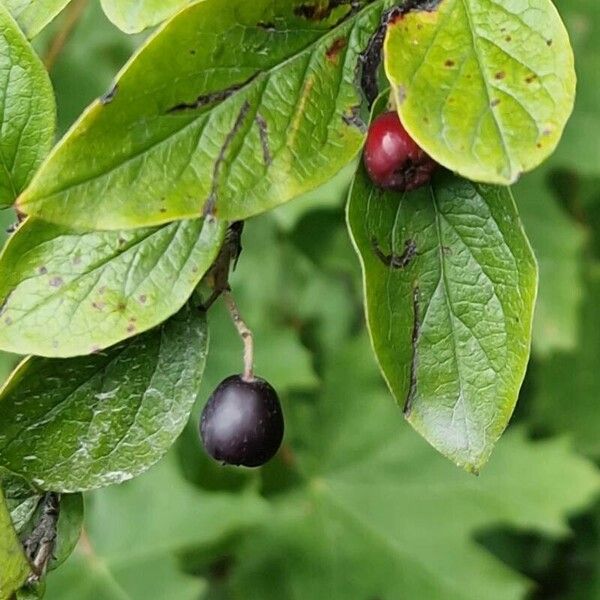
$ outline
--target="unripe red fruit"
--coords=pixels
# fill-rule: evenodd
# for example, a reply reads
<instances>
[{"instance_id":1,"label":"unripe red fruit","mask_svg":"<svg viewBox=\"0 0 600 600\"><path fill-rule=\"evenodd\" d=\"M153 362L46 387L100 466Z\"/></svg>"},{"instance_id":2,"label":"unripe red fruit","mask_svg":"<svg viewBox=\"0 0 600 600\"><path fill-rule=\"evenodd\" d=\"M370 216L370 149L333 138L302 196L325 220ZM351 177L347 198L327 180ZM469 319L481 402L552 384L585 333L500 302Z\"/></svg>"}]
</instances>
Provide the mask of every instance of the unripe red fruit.
<instances>
[{"instance_id":1,"label":"unripe red fruit","mask_svg":"<svg viewBox=\"0 0 600 600\"><path fill-rule=\"evenodd\" d=\"M206 450L211 457L226 464L253 467L261 466L273 457L279 448L283 437L284 423L281 407L277 394L271 385L259 377L247 381L237 374L222 381L213 393L203 410L200 423L200 431L203 444Z\"/></svg>"},{"instance_id":2,"label":"unripe red fruit","mask_svg":"<svg viewBox=\"0 0 600 600\"><path fill-rule=\"evenodd\" d=\"M365 166L373 183L379 187L399 191L406 191L414 189L428 183L437 163L420 148L405 130L396 112L391 111L379 115L371 124L368 131L363 157Z\"/></svg>"}]
</instances>

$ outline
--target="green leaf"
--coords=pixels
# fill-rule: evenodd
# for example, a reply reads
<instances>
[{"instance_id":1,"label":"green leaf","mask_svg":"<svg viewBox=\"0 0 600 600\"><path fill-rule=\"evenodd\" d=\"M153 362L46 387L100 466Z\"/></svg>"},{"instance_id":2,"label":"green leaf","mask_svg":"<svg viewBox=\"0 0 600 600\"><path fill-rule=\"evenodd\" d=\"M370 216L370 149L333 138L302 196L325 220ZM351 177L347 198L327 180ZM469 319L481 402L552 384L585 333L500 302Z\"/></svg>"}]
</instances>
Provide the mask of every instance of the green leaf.
<instances>
[{"instance_id":1,"label":"green leaf","mask_svg":"<svg viewBox=\"0 0 600 600\"><path fill-rule=\"evenodd\" d=\"M318 397L303 401L295 397L288 405L288 421L295 427L286 440L304 483L292 491L274 500L269 520L241 547L234 576L235 590L243 600L293 598L329 598L333 600L364 600L374 598L413 600L509 600L523 598L528 585L522 576L512 571L474 542L474 534L499 525L556 536L568 534L567 515L591 502L600 487L599 475L592 464L573 453L563 439L532 443L518 430L506 435L483 474L477 479L451 467L404 426L367 356L369 349L363 336L330 354L324 388Z\"/></svg>"},{"instance_id":2,"label":"green leaf","mask_svg":"<svg viewBox=\"0 0 600 600\"><path fill-rule=\"evenodd\" d=\"M549 187L547 169L541 168L523 178L514 188L518 208L539 265L539 289L535 312L533 330L533 346L538 355L545 356L557 350L571 350L576 347L578 331L578 316L583 290L580 262L586 237L583 228L568 216L558 204Z\"/></svg>"},{"instance_id":3,"label":"green leaf","mask_svg":"<svg viewBox=\"0 0 600 600\"><path fill-rule=\"evenodd\" d=\"M9 511L14 528L17 533L20 535L30 522L34 515L42 497L42 493L34 487L24 478L1 467L0 468L0 486L3 491L6 504Z\"/></svg>"},{"instance_id":4,"label":"green leaf","mask_svg":"<svg viewBox=\"0 0 600 600\"><path fill-rule=\"evenodd\" d=\"M600 98L600 14L596 0L555 0L568 28L576 57L577 85L577 94L574 113L566 127L562 142L557 149L555 162L589 175L600 175L600 163L597 158L600 154Z\"/></svg>"},{"instance_id":5,"label":"green leaf","mask_svg":"<svg viewBox=\"0 0 600 600\"><path fill-rule=\"evenodd\" d=\"M48 598L59 598L63 600L137 600L141 598L191 600L199 598L207 585L202 579L183 574L178 568L176 555L186 550L213 546L249 528L265 517L265 507L261 500L251 492L237 494L204 492L182 480L172 453L146 474L123 485L98 491L91 495L86 517L86 536L73 558L48 578Z\"/></svg>"},{"instance_id":6,"label":"green leaf","mask_svg":"<svg viewBox=\"0 0 600 600\"><path fill-rule=\"evenodd\" d=\"M573 55L564 25L550 0L533 0L526 2L502 2L495 0L445 0L430 10L414 10L397 17L388 30L385 43L385 69L391 82L402 122L413 138L435 159L448 168L470 179L492 183L507 184L516 180L522 172L533 169L554 151L573 108L575 93L575 76Z\"/></svg>"},{"instance_id":7,"label":"green leaf","mask_svg":"<svg viewBox=\"0 0 600 600\"><path fill-rule=\"evenodd\" d=\"M1 3L5 5L24 32L29 39L33 38L49 23L60 13L70 0L1 0Z\"/></svg>"},{"instance_id":8,"label":"green leaf","mask_svg":"<svg viewBox=\"0 0 600 600\"><path fill-rule=\"evenodd\" d=\"M109 19L118 27L127 33L136 33L160 23L188 4L191 0L101 0L102 7Z\"/></svg>"},{"instance_id":9,"label":"green leaf","mask_svg":"<svg viewBox=\"0 0 600 600\"><path fill-rule=\"evenodd\" d=\"M348 223L363 265L367 318L375 353L387 382L410 423L437 449L456 463L472 471L478 471L488 458L495 443L504 430L513 411L528 361L537 278L535 260L521 226L509 189L471 183L445 172L436 174L430 185L407 195L374 189L362 166L355 179L348 210Z\"/></svg>"},{"instance_id":10,"label":"green leaf","mask_svg":"<svg viewBox=\"0 0 600 600\"><path fill-rule=\"evenodd\" d=\"M570 433L577 448L593 457L600 457L600 442L598 436L600 425L600 416L597 409L600 386L597 376L600 347L598 304L600 296L600 267L587 268L584 300L578 323L578 346L571 352L559 352L534 365L533 379L536 384L532 400L532 422L546 431Z\"/></svg>"},{"instance_id":11,"label":"green leaf","mask_svg":"<svg viewBox=\"0 0 600 600\"><path fill-rule=\"evenodd\" d=\"M75 359L29 358L17 369L0 394L0 465L25 477L41 489L66 492L80 491L121 482L140 474L161 458L183 429L197 395L206 357L208 338L205 318L201 312L188 306L160 328L103 352Z\"/></svg>"},{"instance_id":12,"label":"green leaf","mask_svg":"<svg viewBox=\"0 0 600 600\"><path fill-rule=\"evenodd\" d=\"M179 310L189 297L216 257L223 241L226 224L211 218L181 221L154 228L106 232L78 232L37 220L28 220L12 237L0 258L0 349L16 353L58 357L86 354L105 348L157 325Z\"/></svg>"},{"instance_id":13,"label":"green leaf","mask_svg":"<svg viewBox=\"0 0 600 600\"><path fill-rule=\"evenodd\" d=\"M16 23L4 7L0 5L0 202L0 208L10 205L27 185L40 163L47 153L53 141L56 119L56 109L52 89L48 75L42 64Z\"/></svg>"},{"instance_id":14,"label":"green leaf","mask_svg":"<svg viewBox=\"0 0 600 600\"><path fill-rule=\"evenodd\" d=\"M25 581L30 573L29 565L25 557L21 544L13 527L2 489L0 490L0 600L9 600L17 589L18 590Z\"/></svg>"},{"instance_id":15,"label":"green leaf","mask_svg":"<svg viewBox=\"0 0 600 600\"><path fill-rule=\"evenodd\" d=\"M53 553L53 557L49 565L50 570L58 568L70 557L78 542L82 532L84 515L84 507L82 494L62 494L60 498L60 511L57 526L57 530L56 545Z\"/></svg>"},{"instance_id":16,"label":"green leaf","mask_svg":"<svg viewBox=\"0 0 600 600\"><path fill-rule=\"evenodd\" d=\"M298 0L228 0L204 0L179 13L151 38L120 73L115 86L103 99L93 103L63 140L58 144L28 190L19 199L20 210L47 220L85 228L114 229L152 225L211 212L226 220L242 219L268 210L326 182L356 156L362 145L365 127L361 117L364 101L355 77L362 67L361 55L379 25L383 12L394 0L341 0L317 7ZM169 84L165 86L165 73L169 73Z\"/></svg>"}]
</instances>

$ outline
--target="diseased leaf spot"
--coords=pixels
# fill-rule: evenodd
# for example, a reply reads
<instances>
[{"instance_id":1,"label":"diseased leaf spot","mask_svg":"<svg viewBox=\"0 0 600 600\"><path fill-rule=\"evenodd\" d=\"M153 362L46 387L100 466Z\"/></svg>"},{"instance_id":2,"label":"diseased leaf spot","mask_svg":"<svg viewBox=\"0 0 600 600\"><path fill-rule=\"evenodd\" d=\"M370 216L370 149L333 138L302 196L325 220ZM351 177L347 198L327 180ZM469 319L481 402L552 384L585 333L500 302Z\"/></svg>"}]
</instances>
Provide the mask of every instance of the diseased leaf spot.
<instances>
[{"instance_id":1,"label":"diseased leaf spot","mask_svg":"<svg viewBox=\"0 0 600 600\"><path fill-rule=\"evenodd\" d=\"M106 105L111 103L113 101L117 94L119 88L118 84L116 84L100 98L100 102L102 105Z\"/></svg>"},{"instance_id":2,"label":"diseased leaf spot","mask_svg":"<svg viewBox=\"0 0 600 600\"><path fill-rule=\"evenodd\" d=\"M130 323L127 327L127 333L131 333L135 332L136 329L134 324Z\"/></svg>"},{"instance_id":3,"label":"diseased leaf spot","mask_svg":"<svg viewBox=\"0 0 600 600\"><path fill-rule=\"evenodd\" d=\"M143 294L139 296L138 299L141 304L145 304L147 300L147 296Z\"/></svg>"},{"instance_id":4,"label":"diseased leaf spot","mask_svg":"<svg viewBox=\"0 0 600 600\"><path fill-rule=\"evenodd\" d=\"M346 112L342 114L342 119L346 125L356 127L360 131L365 134L368 128L366 124L362 118L360 112L360 106L354 106L349 108Z\"/></svg>"},{"instance_id":5,"label":"diseased leaf spot","mask_svg":"<svg viewBox=\"0 0 600 600\"><path fill-rule=\"evenodd\" d=\"M92 306L95 310L102 311L103 309L106 305L104 302L100 301L101 302L92 302Z\"/></svg>"},{"instance_id":6,"label":"diseased leaf spot","mask_svg":"<svg viewBox=\"0 0 600 600\"><path fill-rule=\"evenodd\" d=\"M48 271L46 267L45 266L41 266L40 268L39 266L38 272L40 275L44 275L48 273Z\"/></svg>"},{"instance_id":7,"label":"diseased leaf spot","mask_svg":"<svg viewBox=\"0 0 600 600\"><path fill-rule=\"evenodd\" d=\"M392 251L388 256L382 251L376 238L371 238L373 249L377 257L387 266L393 269L404 269L410 264L416 255L416 242L411 239L405 241L405 247L403 253L400 255L396 254Z\"/></svg>"},{"instance_id":8,"label":"diseased leaf spot","mask_svg":"<svg viewBox=\"0 0 600 600\"><path fill-rule=\"evenodd\" d=\"M491 107L495 107L499 105L501 101L499 100L501 99L495 98L497 99L493 99L490 104Z\"/></svg>"},{"instance_id":9,"label":"diseased leaf spot","mask_svg":"<svg viewBox=\"0 0 600 600\"><path fill-rule=\"evenodd\" d=\"M507 42L511 42L512 41L512 37L509 35L508 34L505 38L506 43Z\"/></svg>"},{"instance_id":10,"label":"diseased leaf spot","mask_svg":"<svg viewBox=\"0 0 600 600\"><path fill-rule=\"evenodd\" d=\"M341 51L345 48L347 44L347 40L342 37L336 39L326 51L325 55L326 55L327 60L331 62L336 65L338 64Z\"/></svg>"},{"instance_id":11,"label":"diseased leaf spot","mask_svg":"<svg viewBox=\"0 0 600 600\"><path fill-rule=\"evenodd\" d=\"M455 61L451 60L452 59L447 59L444 64L447 68L451 68L455 66Z\"/></svg>"},{"instance_id":12,"label":"diseased leaf spot","mask_svg":"<svg viewBox=\"0 0 600 600\"><path fill-rule=\"evenodd\" d=\"M552 39L548 39L546 43L548 47L552 46L553 42L553 40Z\"/></svg>"},{"instance_id":13,"label":"diseased leaf spot","mask_svg":"<svg viewBox=\"0 0 600 600\"><path fill-rule=\"evenodd\" d=\"M266 31L271 32L276 32L277 30L275 24L272 22L259 21L257 24L257 27Z\"/></svg>"},{"instance_id":14,"label":"diseased leaf spot","mask_svg":"<svg viewBox=\"0 0 600 600\"><path fill-rule=\"evenodd\" d=\"M503 71L498 71L494 76L495 79L498 80L502 80L506 77L506 73Z\"/></svg>"},{"instance_id":15,"label":"diseased leaf spot","mask_svg":"<svg viewBox=\"0 0 600 600\"><path fill-rule=\"evenodd\" d=\"M244 81L233 85L225 89L199 95L194 102L183 102L172 107L167 110L167 114L190 110L196 110L208 105L224 101L236 92L252 82L258 76L258 71Z\"/></svg>"},{"instance_id":16,"label":"diseased leaf spot","mask_svg":"<svg viewBox=\"0 0 600 600\"><path fill-rule=\"evenodd\" d=\"M258 128L262 151L263 155L263 160L266 167L271 166L272 160L268 135L268 125L266 121L263 116L257 113L255 120Z\"/></svg>"},{"instance_id":17,"label":"diseased leaf spot","mask_svg":"<svg viewBox=\"0 0 600 600\"><path fill-rule=\"evenodd\" d=\"M120 312L124 312L126 308L126 304L123 302L119 302L117 306L117 311Z\"/></svg>"},{"instance_id":18,"label":"diseased leaf spot","mask_svg":"<svg viewBox=\"0 0 600 600\"><path fill-rule=\"evenodd\" d=\"M56 276L57 277L53 277L49 282L49 286L57 288L63 285L64 281L62 277Z\"/></svg>"}]
</instances>

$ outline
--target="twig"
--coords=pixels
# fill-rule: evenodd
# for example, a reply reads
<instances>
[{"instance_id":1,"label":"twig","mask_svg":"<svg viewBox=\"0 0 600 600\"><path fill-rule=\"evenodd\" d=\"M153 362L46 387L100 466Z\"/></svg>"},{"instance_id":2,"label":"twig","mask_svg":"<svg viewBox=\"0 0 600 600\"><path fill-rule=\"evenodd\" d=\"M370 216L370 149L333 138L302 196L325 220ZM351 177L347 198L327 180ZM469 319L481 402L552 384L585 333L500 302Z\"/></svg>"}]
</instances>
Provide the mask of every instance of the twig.
<instances>
[{"instance_id":1,"label":"twig","mask_svg":"<svg viewBox=\"0 0 600 600\"><path fill-rule=\"evenodd\" d=\"M254 381L253 365L254 361L254 351L253 336L252 332L241 317L238 307L230 290L225 290L222 294L225 303L237 330L243 342L244 348L244 370L242 379L249 382Z\"/></svg>"},{"instance_id":2,"label":"twig","mask_svg":"<svg viewBox=\"0 0 600 600\"><path fill-rule=\"evenodd\" d=\"M77 24L82 16L87 5L87 0L73 0L66 10L64 20L62 26L52 40L44 57L44 63L47 70L51 71Z\"/></svg>"}]
</instances>

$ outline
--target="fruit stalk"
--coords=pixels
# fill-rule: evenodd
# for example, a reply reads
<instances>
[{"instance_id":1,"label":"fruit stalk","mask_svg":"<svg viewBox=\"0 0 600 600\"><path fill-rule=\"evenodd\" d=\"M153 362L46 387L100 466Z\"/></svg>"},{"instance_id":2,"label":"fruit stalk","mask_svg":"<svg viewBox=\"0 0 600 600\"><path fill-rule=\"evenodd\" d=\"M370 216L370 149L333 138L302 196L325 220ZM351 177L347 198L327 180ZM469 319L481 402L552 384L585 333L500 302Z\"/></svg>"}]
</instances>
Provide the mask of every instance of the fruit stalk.
<instances>
[{"instance_id":1,"label":"fruit stalk","mask_svg":"<svg viewBox=\"0 0 600 600\"><path fill-rule=\"evenodd\" d=\"M240 312L233 296L230 290L225 290L222 294L224 301L236 328L242 340L244 347L244 369L242 379L247 382L254 382L254 350L253 335L250 329L242 318Z\"/></svg>"}]
</instances>

